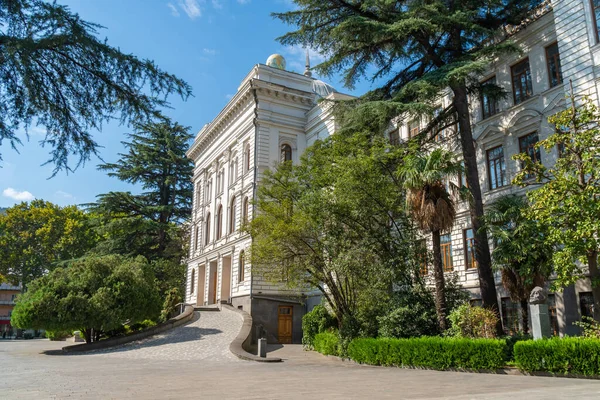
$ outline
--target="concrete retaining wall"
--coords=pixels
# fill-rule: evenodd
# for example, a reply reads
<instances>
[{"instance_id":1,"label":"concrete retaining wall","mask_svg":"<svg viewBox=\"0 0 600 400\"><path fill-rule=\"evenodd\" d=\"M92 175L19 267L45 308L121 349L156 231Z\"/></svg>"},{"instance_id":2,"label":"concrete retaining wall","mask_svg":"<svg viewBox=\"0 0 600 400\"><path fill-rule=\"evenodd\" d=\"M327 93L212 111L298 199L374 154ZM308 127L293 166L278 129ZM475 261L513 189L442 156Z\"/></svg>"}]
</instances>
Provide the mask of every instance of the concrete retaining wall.
<instances>
[{"instance_id":1,"label":"concrete retaining wall","mask_svg":"<svg viewBox=\"0 0 600 400\"><path fill-rule=\"evenodd\" d=\"M88 343L66 346L62 348L62 351L66 353L91 351L94 350L104 349L143 339L147 338L182 325L188 322L193 318L194 312L194 307L190 305L186 304L183 313L163 323L139 332L135 332L128 335L112 338L88 344Z\"/></svg>"}]
</instances>

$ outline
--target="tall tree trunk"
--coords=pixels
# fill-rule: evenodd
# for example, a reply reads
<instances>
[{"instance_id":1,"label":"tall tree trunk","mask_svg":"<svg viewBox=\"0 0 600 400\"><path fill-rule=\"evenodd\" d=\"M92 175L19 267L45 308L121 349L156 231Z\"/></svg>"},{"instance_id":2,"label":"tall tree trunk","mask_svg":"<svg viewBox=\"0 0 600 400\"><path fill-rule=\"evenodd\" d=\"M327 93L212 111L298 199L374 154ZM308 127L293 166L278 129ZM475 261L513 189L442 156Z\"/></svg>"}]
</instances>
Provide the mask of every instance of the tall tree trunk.
<instances>
[{"instance_id":1,"label":"tall tree trunk","mask_svg":"<svg viewBox=\"0 0 600 400\"><path fill-rule=\"evenodd\" d=\"M587 256L589 271L589 276L592 283L593 305L593 317L595 321L600 321L600 272L598 268L598 253L597 249L592 251L588 252Z\"/></svg>"},{"instance_id":2,"label":"tall tree trunk","mask_svg":"<svg viewBox=\"0 0 600 400\"><path fill-rule=\"evenodd\" d=\"M486 229L482 229L484 211L478 171L478 167L470 120L467 92L465 84L457 84L452 86L454 96L453 103L457 113L458 122L460 133L459 135L463 154L467 183L471 193L470 210L471 222L474 234L475 257L478 265L478 276L482 301L484 307L492 310L499 315L497 294L494 277L491 266L491 258ZM503 334L500 318L495 328L498 335Z\"/></svg>"},{"instance_id":3,"label":"tall tree trunk","mask_svg":"<svg viewBox=\"0 0 600 400\"><path fill-rule=\"evenodd\" d=\"M529 333L529 319L528 300L526 299L522 299L521 301L520 299L521 311L522 321L523 331L524 335Z\"/></svg>"},{"instance_id":4,"label":"tall tree trunk","mask_svg":"<svg viewBox=\"0 0 600 400\"><path fill-rule=\"evenodd\" d=\"M436 312L440 328L443 332L447 329L446 322L446 308L445 289L444 274L441 251L441 240L440 231L438 230L432 232L434 266L435 296Z\"/></svg>"},{"instance_id":5,"label":"tall tree trunk","mask_svg":"<svg viewBox=\"0 0 600 400\"><path fill-rule=\"evenodd\" d=\"M92 334L91 329L83 329L81 332L83 333L84 337L85 340L88 344L92 342Z\"/></svg>"}]
</instances>

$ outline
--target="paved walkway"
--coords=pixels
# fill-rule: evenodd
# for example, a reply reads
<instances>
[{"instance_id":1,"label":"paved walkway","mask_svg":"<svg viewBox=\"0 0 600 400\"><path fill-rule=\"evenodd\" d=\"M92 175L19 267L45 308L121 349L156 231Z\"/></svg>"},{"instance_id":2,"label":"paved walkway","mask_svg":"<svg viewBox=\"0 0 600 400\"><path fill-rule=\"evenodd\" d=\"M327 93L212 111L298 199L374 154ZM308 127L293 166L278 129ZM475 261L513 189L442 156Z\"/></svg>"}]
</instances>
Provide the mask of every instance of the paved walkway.
<instances>
[{"instance_id":1,"label":"paved walkway","mask_svg":"<svg viewBox=\"0 0 600 400\"><path fill-rule=\"evenodd\" d=\"M242 320L238 314L225 309L220 312L196 312L192 322L159 335L153 337L114 348L90 353L91 355L98 356L140 360L138 359L167 360L202 360L214 362L242 362L229 351L229 345L238 334L242 325Z\"/></svg>"},{"instance_id":2,"label":"paved walkway","mask_svg":"<svg viewBox=\"0 0 600 400\"><path fill-rule=\"evenodd\" d=\"M284 358L282 363L259 363L238 360L227 353L230 340L237 332L241 323L238 315L229 311L204 312L192 323L161 336L108 351L75 355L45 355L44 350L58 349L67 343L42 340L14 341L0 341L0 358L3 367L0 377L1 398L14 399L168 399L304 399L309 398L332 399L491 399L600 399L600 381L571 379L414 370L363 366L310 352L303 352L300 345L271 346L269 355Z\"/></svg>"}]
</instances>

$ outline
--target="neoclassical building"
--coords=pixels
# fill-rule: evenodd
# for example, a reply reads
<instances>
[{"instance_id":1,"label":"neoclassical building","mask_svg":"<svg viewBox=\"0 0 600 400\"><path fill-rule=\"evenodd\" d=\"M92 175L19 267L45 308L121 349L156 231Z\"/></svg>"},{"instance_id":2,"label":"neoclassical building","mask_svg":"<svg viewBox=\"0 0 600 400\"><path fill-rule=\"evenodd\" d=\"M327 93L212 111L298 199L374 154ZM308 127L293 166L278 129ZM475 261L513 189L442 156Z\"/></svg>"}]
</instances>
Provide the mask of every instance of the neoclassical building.
<instances>
[{"instance_id":1,"label":"neoclassical building","mask_svg":"<svg viewBox=\"0 0 600 400\"><path fill-rule=\"evenodd\" d=\"M520 46L521 53L495 61L481 78L482 83L493 82L503 88L507 94L505 98L495 101L485 96L470 99L470 116L476 148L484 206L493 203L497 198L510 194L524 195L529 188L520 188L510 184L520 169L520 164L511 158L514 154L526 152L535 160L551 165L558 156L558 149L548 152L532 147L535 143L548 137L554 129L547 121L548 117L565 108L571 82L576 95L586 94L598 103L600 75L600 0L555 0L542 3L527 21L518 26L508 27L506 34ZM479 285L473 245L473 233L467 204L463 202L459 206L457 221L452 230L442 236L442 255L445 271L457 273L463 286L471 292L474 304L479 303ZM555 334L572 334L578 331L571 323L580 320L582 315L591 316L593 302L590 279L585 279L561 292L549 294L551 322ZM502 321L507 332L520 331L520 305L510 300L497 275L496 280ZM391 141L407 140L426 126L427 119L405 120L400 117L389 131ZM456 140L446 140L456 133L452 128L439 133L439 142L462 154ZM450 95L440 99L439 107L442 109L452 101ZM456 184L465 184L464 178L457 177Z\"/></svg>"},{"instance_id":2,"label":"neoclassical building","mask_svg":"<svg viewBox=\"0 0 600 400\"><path fill-rule=\"evenodd\" d=\"M256 324L268 330L269 341L296 342L301 341L301 317L311 302L305 293L292 293L271 285L252 273L244 256L252 239L238 231L241 222L253 216L251 201L262 173L281 160L297 161L300 154L315 140L335 133L335 122L331 113L318 99L324 97L346 99L351 97L336 92L332 87L311 77L308 67L304 75L286 71L283 57L274 55L264 64L257 64L242 82L236 94L214 120L201 129L187 155L195 161L194 179L195 189L191 251L188 266L187 301L200 305L228 302L251 313ZM510 157L524 151L535 159L551 165L557 158L557 151L533 150L533 144L547 137L553 130L546 119L566 106L565 96L571 83L576 94L586 94L598 102L600 75L600 0L556 0L545 2L521 25L508 28L508 35L521 47L522 53L492 63L480 82L494 82L504 88L509 96L497 101L484 97L470 99L470 112L480 171L480 182L485 204L490 204L498 197L509 194L524 194L525 190L510 183L521 166ZM446 271L459 275L461 284L471 292L473 302L478 303L479 285L473 250L473 233L466 204L461 204L455 227L442 236L443 259ZM549 295L552 325L556 334L574 334L573 322L592 312L591 282L586 278L560 292ZM498 299L505 328L508 332L520 329L519 305L511 301L497 275ZM389 140L396 144L418 133L427 123L426 119L406 120L401 116L390 125ZM450 128L439 133L440 143L462 153L453 140L448 140L455 132ZM439 106L442 110L452 99L448 96L440 98Z\"/></svg>"},{"instance_id":3,"label":"neoclassical building","mask_svg":"<svg viewBox=\"0 0 600 400\"><path fill-rule=\"evenodd\" d=\"M307 58L307 71L303 74L286 71L284 57L274 54L263 64L256 65L242 81L236 93L215 119L200 130L187 154L195 163L193 179L195 189L192 222L191 249L188 265L187 301L199 305L229 303L250 313L256 326L266 329L270 342L278 341L284 343L301 342L301 319L310 300L306 293L295 293L273 285L254 274L245 256L251 242L249 235L239 232L242 222L252 218L254 211L252 203L257 186L264 171L281 161L290 160L297 162L304 149L318 139L326 137L333 133L335 124L332 114L324 104L318 103L320 98L345 99L350 97L337 92L330 85L311 77Z\"/></svg>"}]
</instances>

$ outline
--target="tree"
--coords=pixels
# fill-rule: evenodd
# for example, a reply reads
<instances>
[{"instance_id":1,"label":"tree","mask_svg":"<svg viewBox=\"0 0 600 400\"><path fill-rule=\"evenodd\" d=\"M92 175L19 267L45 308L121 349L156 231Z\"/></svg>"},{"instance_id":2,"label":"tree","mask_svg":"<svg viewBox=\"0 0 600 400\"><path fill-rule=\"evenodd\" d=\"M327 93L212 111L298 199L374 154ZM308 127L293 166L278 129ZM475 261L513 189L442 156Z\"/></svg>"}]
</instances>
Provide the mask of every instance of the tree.
<instances>
[{"instance_id":1,"label":"tree","mask_svg":"<svg viewBox=\"0 0 600 400\"><path fill-rule=\"evenodd\" d=\"M433 246L433 261L435 285L435 298L436 312L440 328L443 332L447 328L446 320L447 314L445 296L444 265L442 261L441 244L441 232L451 229L454 224L456 215L456 206L451 194L446 188L445 184L454 185L448 179L457 176L462 170L461 163L456 161L453 153L438 148L428 153L416 152L408 154L399 170L400 175L408 192L407 198L407 208L414 221L421 230L431 234Z\"/></svg>"},{"instance_id":2,"label":"tree","mask_svg":"<svg viewBox=\"0 0 600 400\"><path fill-rule=\"evenodd\" d=\"M547 239L547 227L534 220L528 219L527 214L529 205L524 197L515 195L509 195L497 199L487 210L485 216L485 224L494 245L492 253L492 262L495 269L501 272L502 284L509 294L512 300L521 304L523 332L528 333L528 299L534 287L543 286L548 279L552 271L552 260L553 246Z\"/></svg>"},{"instance_id":3,"label":"tree","mask_svg":"<svg viewBox=\"0 0 600 400\"><path fill-rule=\"evenodd\" d=\"M389 300L394 282L400 284L412 279L411 260L408 255L414 236L403 211L404 191L395 174L398 152L382 140L372 140L369 136L360 134L349 137L336 135L316 143L305 152L299 165L294 166L289 162L281 163L275 170L266 173L257 190L256 215L246 228L253 238L250 254L253 271L267 279L300 291L316 287L323 295L340 325L340 332L343 337L351 337L361 332L377 333L376 316L386 311L382 306Z\"/></svg>"},{"instance_id":4,"label":"tree","mask_svg":"<svg viewBox=\"0 0 600 400\"><path fill-rule=\"evenodd\" d=\"M188 219L191 214L193 162L184 155L193 136L188 133L188 128L169 121L134 124L136 133L130 134L131 141L122 143L129 150L127 154L120 154L120 159L115 163L106 163L99 166L100 170L108 171L109 175L131 184L140 184L144 192L136 195L129 192L111 192L98 196L98 202L91 205L90 209L101 216L101 232L105 234L105 240L100 244L99 251L106 253L116 253L128 255L142 255L151 260L165 258L179 263L185 254L185 236L177 225Z\"/></svg>"},{"instance_id":5,"label":"tree","mask_svg":"<svg viewBox=\"0 0 600 400\"><path fill-rule=\"evenodd\" d=\"M139 59L133 55L124 53L97 37L101 26L83 20L64 6L41 0L0 0L0 141L7 140L13 148L21 142L16 133L21 126L27 128L35 124L42 126L47 130L42 144L52 148L48 162L55 163L54 175L61 170L73 171L68 162L69 155L79 156L78 165L90 159L91 155L97 154L98 147L89 130L101 129L103 123L118 117L122 123L159 116L161 107L167 106L166 95L176 94L185 99L191 94L191 88L186 82L161 70L150 60Z\"/></svg>"},{"instance_id":6,"label":"tree","mask_svg":"<svg viewBox=\"0 0 600 400\"><path fill-rule=\"evenodd\" d=\"M103 333L119 328L126 323L131 324L152 318L157 319L161 304L149 264L143 257L131 259L116 255L99 257L91 257L72 262L68 267L56 269L43 277L31 282L30 290L18 298L11 317L11 324L22 329L32 328L56 331L60 330L64 331L81 330L88 344L99 340Z\"/></svg>"},{"instance_id":7,"label":"tree","mask_svg":"<svg viewBox=\"0 0 600 400\"><path fill-rule=\"evenodd\" d=\"M60 262L81 257L95 245L97 237L91 226L89 215L80 210L75 206L60 207L52 203L41 200L35 200L29 203L24 202L7 209L5 213L0 214L0 274L4 275L13 284L21 283L25 291L29 282L43 275L54 268Z\"/></svg>"},{"instance_id":8,"label":"tree","mask_svg":"<svg viewBox=\"0 0 600 400\"><path fill-rule=\"evenodd\" d=\"M326 75L343 71L346 86L351 87L362 77L368 77L374 82L386 81L381 87L365 95L357 103L355 119L377 131L387 128L391 118L403 114L414 115L431 114L431 121L421 136L433 137L440 126L458 125L459 137L465 165L467 183L472 195L471 219L475 234L475 245L481 294L484 306L497 311L498 307L487 236L482 226L483 206L476 156L469 115L468 94L483 91L501 94L501 88L494 85L483 87L476 79L496 57L518 50L504 35L506 25L521 23L538 1L493 0L483 1L463 0L451 1L433 0L389 1L361 0L294 0L298 7L290 12L274 14L279 19L299 28L278 39L285 45L310 45L329 57L314 69ZM435 117L436 102L449 89L452 95L452 103Z\"/></svg>"},{"instance_id":9,"label":"tree","mask_svg":"<svg viewBox=\"0 0 600 400\"><path fill-rule=\"evenodd\" d=\"M597 105L587 98L576 98L571 95L571 107L550 117L549 122L555 126L555 133L535 145L535 149L544 148L548 153L557 148L560 156L552 166L546 166L540 162L534 162L526 152L512 157L522 163L522 170L516 177L513 183L524 186L531 185L541 186L528 192L527 196L531 204L531 209L527 216L531 220L538 221L548 227L548 241L555 246L551 256L556 274L555 286L564 287L586 276L583 266L587 264L587 273L591 281L594 301L594 319L600 322L600 271L598 267L598 254L600 250L600 179L600 112Z\"/></svg>"}]
</instances>

